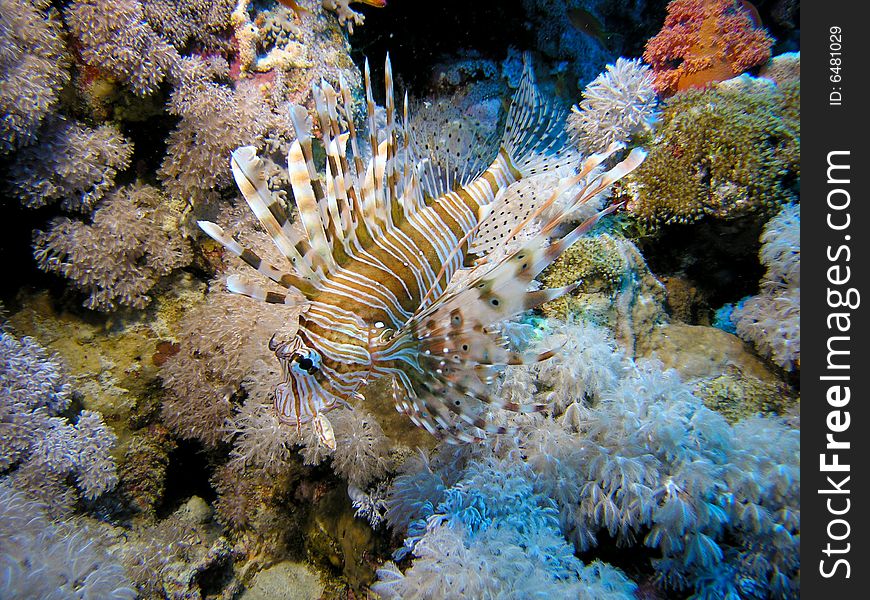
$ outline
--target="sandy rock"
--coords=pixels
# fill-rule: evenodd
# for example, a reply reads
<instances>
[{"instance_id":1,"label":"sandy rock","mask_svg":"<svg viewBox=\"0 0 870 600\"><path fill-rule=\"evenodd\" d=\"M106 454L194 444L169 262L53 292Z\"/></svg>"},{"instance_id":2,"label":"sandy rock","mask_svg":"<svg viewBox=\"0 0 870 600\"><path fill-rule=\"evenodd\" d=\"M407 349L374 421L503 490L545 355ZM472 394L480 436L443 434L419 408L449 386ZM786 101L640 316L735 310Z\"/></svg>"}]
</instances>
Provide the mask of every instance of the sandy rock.
<instances>
[{"instance_id":1,"label":"sandy rock","mask_svg":"<svg viewBox=\"0 0 870 600\"><path fill-rule=\"evenodd\" d=\"M316 600L320 598L324 588L318 576L314 573L304 564L288 561L283 561L263 570L256 574L245 591L240 597L240 600Z\"/></svg>"}]
</instances>

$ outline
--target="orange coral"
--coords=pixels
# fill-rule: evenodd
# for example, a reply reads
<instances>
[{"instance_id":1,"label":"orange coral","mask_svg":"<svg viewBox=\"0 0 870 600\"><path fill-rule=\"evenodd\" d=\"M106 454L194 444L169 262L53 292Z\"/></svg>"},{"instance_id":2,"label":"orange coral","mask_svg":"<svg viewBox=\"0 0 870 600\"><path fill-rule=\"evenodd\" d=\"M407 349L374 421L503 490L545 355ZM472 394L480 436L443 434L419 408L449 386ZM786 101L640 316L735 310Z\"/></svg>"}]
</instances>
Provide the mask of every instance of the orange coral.
<instances>
[{"instance_id":1,"label":"orange coral","mask_svg":"<svg viewBox=\"0 0 870 600\"><path fill-rule=\"evenodd\" d=\"M677 92L696 87L703 87L712 82L726 80L768 60L773 40L764 29L758 27L749 3L744 0L674 0L667 6L668 13L662 30L647 42L644 59L653 69L655 76L655 86L661 96L670 96Z\"/></svg>"}]
</instances>

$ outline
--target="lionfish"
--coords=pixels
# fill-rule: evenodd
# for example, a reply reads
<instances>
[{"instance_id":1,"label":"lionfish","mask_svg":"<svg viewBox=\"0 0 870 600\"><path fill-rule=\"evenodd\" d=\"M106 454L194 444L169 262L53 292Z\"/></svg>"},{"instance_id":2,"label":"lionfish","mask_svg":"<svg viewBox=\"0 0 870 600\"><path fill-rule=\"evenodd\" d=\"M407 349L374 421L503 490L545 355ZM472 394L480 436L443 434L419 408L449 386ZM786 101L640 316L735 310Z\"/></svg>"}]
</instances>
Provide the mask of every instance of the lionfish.
<instances>
[{"instance_id":1,"label":"lionfish","mask_svg":"<svg viewBox=\"0 0 870 600\"><path fill-rule=\"evenodd\" d=\"M294 232L283 200L268 187L264 164L252 146L241 147L232 153L231 166L235 180L252 210L288 262L281 267L271 265L233 239L214 223L200 220L199 226L225 249L289 292L294 288L307 299L294 337L286 342L269 341L284 374L273 395L279 418L298 427L311 422L322 444L335 449L334 431L325 413L363 397L359 390L376 378L391 376L396 409L434 435L453 441L470 441L506 431L485 416L488 405L516 412L541 411L545 405L516 403L494 397L488 389L499 366L544 361L556 350L529 356L510 350L498 323L571 291L575 286L528 291L530 281L616 205L612 204L550 243L557 227L568 222L576 209L639 165L645 155L639 148L603 174L597 167L622 146L614 144L606 152L589 157L543 201L518 214L510 209L510 184L565 163L566 138L562 111L541 96L527 57L522 79L510 105L498 153L489 165L476 170L419 154L409 124L407 92L401 121L397 115L389 56L386 60L386 128L379 132L368 62L364 70L368 140L355 128L350 91L342 80L337 91L326 81L312 87L326 159L325 186L314 167L312 123L302 106L289 107L297 138L289 147L288 172L304 235ZM544 212L554 213L534 235L500 258L479 257L476 269L458 286L448 287L452 275L469 264L481 228L505 244ZM228 290L270 303L295 303L291 294L269 291L232 276L227 281ZM568 199L555 203L570 190Z\"/></svg>"}]
</instances>

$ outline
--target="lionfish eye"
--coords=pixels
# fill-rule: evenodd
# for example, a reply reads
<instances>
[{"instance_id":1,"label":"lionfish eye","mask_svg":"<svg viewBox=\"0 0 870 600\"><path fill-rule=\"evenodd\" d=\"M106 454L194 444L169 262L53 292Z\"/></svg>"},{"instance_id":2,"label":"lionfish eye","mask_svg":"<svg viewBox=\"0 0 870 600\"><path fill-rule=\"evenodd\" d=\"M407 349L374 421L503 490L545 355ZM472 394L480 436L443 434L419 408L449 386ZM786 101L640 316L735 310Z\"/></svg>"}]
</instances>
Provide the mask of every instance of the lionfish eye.
<instances>
[{"instance_id":1,"label":"lionfish eye","mask_svg":"<svg viewBox=\"0 0 870 600\"><path fill-rule=\"evenodd\" d=\"M297 369L312 375L319 370L320 358L316 352L308 350L302 350L293 357L293 361L298 365Z\"/></svg>"}]
</instances>

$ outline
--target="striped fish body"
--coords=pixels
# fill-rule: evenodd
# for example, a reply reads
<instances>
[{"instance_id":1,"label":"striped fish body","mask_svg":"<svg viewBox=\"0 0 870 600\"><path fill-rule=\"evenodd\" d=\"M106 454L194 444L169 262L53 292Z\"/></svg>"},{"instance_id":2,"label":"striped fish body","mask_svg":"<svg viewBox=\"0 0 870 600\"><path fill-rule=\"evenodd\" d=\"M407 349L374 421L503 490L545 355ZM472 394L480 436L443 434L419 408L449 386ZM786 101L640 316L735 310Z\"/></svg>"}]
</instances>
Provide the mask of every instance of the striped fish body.
<instances>
[{"instance_id":1,"label":"striped fish body","mask_svg":"<svg viewBox=\"0 0 870 600\"><path fill-rule=\"evenodd\" d=\"M300 426L311 422L325 446L334 447L335 438L325 413L362 397L359 391L373 378L392 376L396 407L420 427L451 440L469 441L502 429L489 424L486 413L491 405L515 411L542 410L542 405L520 406L494 400L486 390L495 367L545 359L551 352L531 357L514 354L492 327L500 321L566 292L572 288L526 292L531 280L612 206L551 244L548 237L557 226L568 221L573 209L599 194L644 159L639 149L605 174L595 170L618 147L589 158L523 221L502 227L505 242L571 190L563 209L517 251L481 267L482 275L469 278L466 285L448 291L449 279L465 264L479 228L496 202L509 202L508 186L522 178L566 162L563 115L540 96L529 65L508 113L506 129L498 155L483 172L452 176L416 154L408 124L407 96L401 125L393 103L391 67L387 58L386 131L378 135L368 67L365 71L369 140L358 136L350 113L350 93L343 84L337 92L324 82L313 90L327 157L325 187L314 169L311 128L301 107L290 109L297 136L289 151L288 170L305 237L294 232L282 202L268 189L262 163L251 146L235 150L230 165L244 197L287 260L286 266L271 266L228 236L215 223L199 222L203 230L266 277L285 288L298 290L307 298L294 339L283 343L269 342L283 368L283 379L275 389L275 405L281 419ZM229 278L230 290L268 302L292 302L291 295L279 294ZM371 158L364 162L361 149L370 148Z\"/></svg>"},{"instance_id":2,"label":"striped fish body","mask_svg":"<svg viewBox=\"0 0 870 600\"><path fill-rule=\"evenodd\" d=\"M349 399L372 378L388 375L398 376L410 391L409 372L420 371L416 357L417 349L412 336L395 336L412 317L426 295L439 296L456 270L464 266L470 244L470 233L476 229L487 206L491 204L499 191L518 179L519 174L502 152L489 168L467 185L442 195L354 253L348 253L340 266L322 281L310 298L308 309L300 316L296 340L278 351L280 358L299 356L300 348L316 349L329 394L319 403L304 403L299 399L317 397L321 392L304 387L313 383L302 377L291 379L287 388L280 388L276 406L283 420L303 423Z\"/></svg>"}]
</instances>

